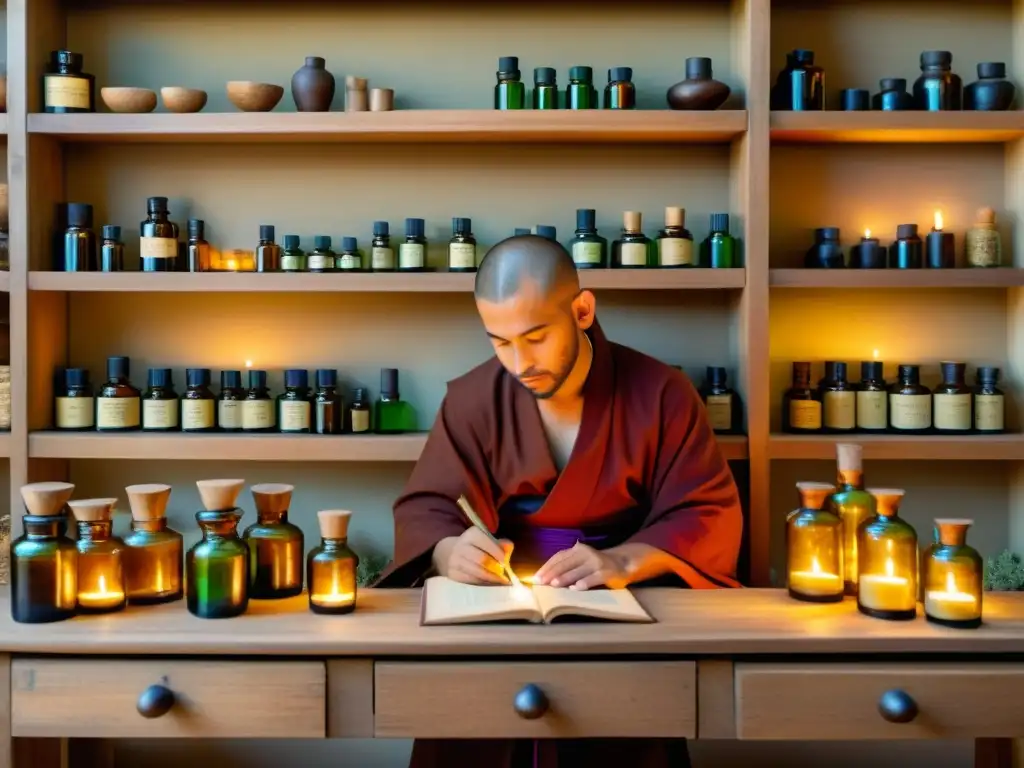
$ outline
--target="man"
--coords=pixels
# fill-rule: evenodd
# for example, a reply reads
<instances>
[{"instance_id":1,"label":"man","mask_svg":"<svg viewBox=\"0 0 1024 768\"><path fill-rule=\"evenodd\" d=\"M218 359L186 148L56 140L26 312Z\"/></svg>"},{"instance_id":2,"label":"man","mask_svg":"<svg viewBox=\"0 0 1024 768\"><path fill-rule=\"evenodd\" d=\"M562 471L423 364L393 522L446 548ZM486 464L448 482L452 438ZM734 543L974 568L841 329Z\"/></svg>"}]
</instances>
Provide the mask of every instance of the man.
<instances>
[{"instance_id":1,"label":"man","mask_svg":"<svg viewBox=\"0 0 1024 768\"><path fill-rule=\"evenodd\" d=\"M616 588L638 583L669 583L696 588L733 587L742 525L738 491L715 441L697 393L682 373L634 350L607 341L597 321L595 296L581 288L572 258L558 243L535 236L517 236L499 243L488 253L477 272L475 294L478 310L496 356L451 383L421 457L402 496L395 503L395 557L380 586L416 586L431 572L472 584L506 584L502 563L540 583L573 589ZM637 766L685 765L682 745L630 740L593 742L541 742L526 749L508 742L416 742L411 765L518 765L522 758L545 766L609 759L620 750ZM498 547L466 521L454 501L463 494L502 544Z\"/></svg>"}]
</instances>

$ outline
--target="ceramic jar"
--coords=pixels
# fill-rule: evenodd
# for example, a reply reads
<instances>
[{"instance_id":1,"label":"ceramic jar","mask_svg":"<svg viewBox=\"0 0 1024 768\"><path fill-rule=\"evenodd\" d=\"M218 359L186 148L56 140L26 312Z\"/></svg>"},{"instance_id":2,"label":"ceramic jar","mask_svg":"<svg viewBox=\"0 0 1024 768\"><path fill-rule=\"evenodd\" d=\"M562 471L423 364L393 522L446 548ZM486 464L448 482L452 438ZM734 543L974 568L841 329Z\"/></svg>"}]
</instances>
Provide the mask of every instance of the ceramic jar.
<instances>
[{"instance_id":1,"label":"ceramic jar","mask_svg":"<svg viewBox=\"0 0 1024 768\"><path fill-rule=\"evenodd\" d=\"M731 90L729 86L712 78L712 59L705 57L691 57L686 59L685 66L686 79L672 86L667 93L667 100L670 107L676 110L714 110L720 107L729 97Z\"/></svg>"},{"instance_id":2,"label":"ceramic jar","mask_svg":"<svg viewBox=\"0 0 1024 768\"><path fill-rule=\"evenodd\" d=\"M298 111L303 112L325 112L330 111L335 92L335 78L325 67L325 59L321 57L306 57L304 65L294 75L291 82L292 95Z\"/></svg>"},{"instance_id":3,"label":"ceramic jar","mask_svg":"<svg viewBox=\"0 0 1024 768\"><path fill-rule=\"evenodd\" d=\"M872 97L872 109L883 111L900 111L913 109L913 99L907 91L907 81L903 78L885 78L880 80L880 92Z\"/></svg>"},{"instance_id":4,"label":"ceramic jar","mask_svg":"<svg viewBox=\"0 0 1024 768\"><path fill-rule=\"evenodd\" d=\"M824 227L815 230L815 242L805 255L805 268L844 268L846 263L840 240L840 231L838 227Z\"/></svg>"},{"instance_id":5,"label":"ceramic jar","mask_svg":"<svg viewBox=\"0 0 1024 768\"><path fill-rule=\"evenodd\" d=\"M772 110L797 111L809 111L824 110L824 70L814 64L814 51L798 49L788 53L786 67L780 72L770 94L770 105Z\"/></svg>"},{"instance_id":6,"label":"ceramic jar","mask_svg":"<svg viewBox=\"0 0 1024 768\"><path fill-rule=\"evenodd\" d=\"M965 87L963 108L967 110L986 111L1002 111L1009 110L1012 105L1015 93L1015 86L1006 79L1006 67L1004 62L982 62L977 65L978 81Z\"/></svg>"},{"instance_id":7,"label":"ceramic jar","mask_svg":"<svg viewBox=\"0 0 1024 768\"><path fill-rule=\"evenodd\" d=\"M914 109L926 111L957 111L961 109L963 88L961 77L951 72L952 54L947 51L926 51L921 54L920 63L922 73L915 82L913 88Z\"/></svg>"}]
</instances>

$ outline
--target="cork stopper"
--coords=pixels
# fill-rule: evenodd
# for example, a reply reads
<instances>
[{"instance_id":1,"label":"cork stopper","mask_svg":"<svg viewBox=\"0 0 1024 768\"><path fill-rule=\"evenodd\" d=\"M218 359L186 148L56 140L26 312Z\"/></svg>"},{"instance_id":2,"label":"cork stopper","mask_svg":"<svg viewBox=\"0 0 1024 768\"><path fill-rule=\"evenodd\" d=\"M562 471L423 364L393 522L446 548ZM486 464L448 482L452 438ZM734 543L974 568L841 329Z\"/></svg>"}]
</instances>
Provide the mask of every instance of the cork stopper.
<instances>
[{"instance_id":1,"label":"cork stopper","mask_svg":"<svg viewBox=\"0 0 1024 768\"><path fill-rule=\"evenodd\" d=\"M841 443L837 443L837 464L839 471L844 472L850 471L857 472L862 472L862 460L863 448L860 444Z\"/></svg>"},{"instance_id":2,"label":"cork stopper","mask_svg":"<svg viewBox=\"0 0 1024 768\"><path fill-rule=\"evenodd\" d=\"M945 546L963 546L966 542L968 528L975 523L973 519L940 518L935 520L935 524L938 530L939 542Z\"/></svg>"},{"instance_id":3,"label":"cork stopper","mask_svg":"<svg viewBox=\"0 0 1024 768\"><path fill-rule=\"evenodd\" d=\"M376 88L369 91L369 103L370 111L375 112L393 111L394 107L394 93L393 89L386 89Z\"/></svg>"},{"instance_id":4,"label":"cork stopper","mask_svg":"<svg viewBox=\"0 0 1024 768\"><path fill-rule=\"evenodd\" d=\"M343 539L347 538L347 531L352 512L347 510L324 510L317 513L321 536L326 539Z\"/></svg>"},{"instance_id":5,"label":"cork stopper","mask_svg":"<svg viewBox=\"0 0 1024 768\"><path fill-rule=\"evenodd\" d=\"M991 229L995 227L995 219L996 215L994 209L986 207L978 209L976 216L976 221L975 226L979 228Z\"/></svg>"},{"instance_id":6,"label":"cork stopper","mask_svg":"<svg viewBox=\"0 0 1024 768\"><path fill-rule=\"evenodd\" d=\"M365 91L367 88L368 79L352 76L346 76L345 81L347 90L354 90Z\"/></svg>"},{"instance_id":7,"label":"cork stopper","mask_svg":"<svg viewBox=\"0 0 1024 768\"><path fill-rule=\"evenodd\" d=\"M819 510L823 508L827 499L836 489L834 485L828 483L814 482L799 482L796 484L801 500L801 507L806 509Z\"/></svg>"},{"instance_id":8,"label":"cork stopper","mask_svg":"<svg viewBox=\"0 0 1024 768\"><path fill-rule=\"evenodd\" d=\"M288 511L294 487L293 485L272 483L252 485L251 490L258 516L262 518L267 517L278 518Z\"/></svg>"},{"instance_id":9,"label":"cork stopper","mask_svg":"<svg viewBox=\"0 0 1024 768\"><path fill-rule=\"evenodd\" d=\"M72 494L75 488L74 484L63 482L40 482L22 486L20 490L24 502L29 514L46 516L62 515L64 506Z\"/></svg>"},{"instance_id":10,"label":"cork stopper","mask_svg":"<svg viewBox=\"0 0 1024 768\"><path fill-rule=\"evenodd\" d=\"M666 227L683 227L685 220L685 209L681 207L670 207L665 208L665 223Z\"/></svg>"},{"instance_id":11,"label":"cork stopper","mask_svg":"<svg viewBox=\"0 0 1024 768\"><path fill-rule=\"evenodd\" d=\"M900 503L906 492L902 489L868 489L868 492L876 499L877 513L882 516L891 517L897 515Z\"/></svg>"},{"instance_id":12,"label":"cork stopper","mask_svg":"<svg viewBox=\"0 0 1024 768\"><path fill-rule=\"evenodd\" d=\"M631 211L626 211L623 215L623 230L631 232L637 232L641 231L642 225L642 216L641 212Z\"/></svg>"},{"instance_id":13,"label":"cork stopper","mask_svg":"<svg viewBox=\"0 0 1024 768\"><path fill-rule=\"evenodd\" d=\"M132 517L135 521L140 522L163 519L166 515L166 509L171 491L171 486L163 484L138 484L125 487L131 510Z\"/></svg>"},{"instance_id":14,"label":"cork stopper","mask_svg":"<svg viewBox=\"0 0 1024 768\"><path fill-rule=\"evenodd\" d=\"M236 507L236 499L246 481L239 479L214 479L197 481L197 485L204 508L208 511L218 511L230 509Z\"/></svg>"},{"instance_id":15,"label":"cork stopper","mask_svg":"<svg viewBox=\"0 0 1024 768\"><path fill-rule=\"evenodd\" d=\"M81 522L94 522L107 521L111 519L117 502L117 498L100 498L96 499L74 500L66 502L77 520Z\"/></svg>"}]
</instances>

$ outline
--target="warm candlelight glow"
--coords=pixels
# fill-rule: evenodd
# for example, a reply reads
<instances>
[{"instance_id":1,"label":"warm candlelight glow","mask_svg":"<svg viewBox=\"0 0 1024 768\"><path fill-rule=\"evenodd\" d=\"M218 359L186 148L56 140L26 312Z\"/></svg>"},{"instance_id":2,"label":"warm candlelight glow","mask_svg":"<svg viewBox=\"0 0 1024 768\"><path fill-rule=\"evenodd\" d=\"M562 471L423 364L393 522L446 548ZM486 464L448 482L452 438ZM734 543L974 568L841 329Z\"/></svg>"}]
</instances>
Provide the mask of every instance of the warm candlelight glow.
<instances>
[{"instance_id":1,"label":"warm candlelight glow","mask_svg":"<svg viewBox=\"0 0 1024 768\"><path fill-rule=\"evenodd\" d=\"M941 211L936 210L934 216L934 231L943 231L944 222L943 217Z\"/></svg>"},{"instance_id":2,"label":"warm candlelight glow","mask_svg":"<svg viewBox=\"0 0 1024 768\"><path fill-rule=\"evenodd\" d=\"M811 596L832 595L842 591L842 582L838 574L828 573L822 570L817 556L812 556L810 570L790 572L789 577L789 587L798 592Z\"/></svg>"},{"instance_id":3,"label":"warm candlelight glow","mask_svg":"<svg viewBox=\"0 0 1024 768\"><path fill-rule=\"evenodd\" d=\"M251 369L253 364L252 360L246 360L244 365L246 369Z\"/></svg>"},{"instance_id":4,"label":"warm candlelight glow","mask_svg":"<svg viewBox=\"0 0 1024 768\"><path fill-rule=\"evenodd\" d=\"M346 593L336 593L324 594L314 593L311 597L312 602L317 605L326 606L338 606L352 603L355 599L355 594L351 592Z\"/></svg>"},{"instance_id":5,"label":"warm candlelight glow","mask_svg":"<svg viewBox=\"0 0 1024 768\"><path fill-rule=\"evenodd\" d=\"M227 259L225 266L226 271L238 271L238 262L234 259Z\"/></svg>"},{"instance_id":6,"label":"warm candlelight glow","mask_svg":"<svg viewBox=\"0 0 1024 768\"><path fill-rule=\"evenodd\" d=\"M124 592L120 590L108 590L105 576L101 574L98 577L95 591L89 592L79 592L78 597L79 604L87 608L103 608L110 607L120 604L124 599Z\"/></svg>"},{"instance_id":7,"label":"warm candlelight glow","mask_svg":"<svg viewBox=\"0 0 1024 768\"><path fill-rule=\"evenodd\" d=\"M870 239L871 237L871 230L869 229L865 229L864 234L864 239Z\"/></svg>"},{"instance_id":8,"label":"warm candlelight glow","mask_svg":"<svg viewBox=\"0 0 1024 768\"><path fill-rule=\"evenodd\" d=\"M945 591L934 590L926 592L924 601L926 613L933 618L949 621L969 621L977 618L977 598L973 595L960 591L956 583L954 571L948 571L946 575Z\"/></svg>"},{"instance_id":9,"label":"warm candlelight glow","mask_svg":"<svg viewBox=\"0 0 1024 768\"><path fill-rule=\"evenodd\" d=\"M878 349L874 349L872 354L873 356L873 360L879 360L880 356L880 353Z\"/></svg>"},{"instance_id":10,"label":"warm candlelight glow","mask_svg":"<svg viewBox=\"0 0 1024 768\"><path fill-rule=\"evenodd\" d=\"M861 604L872 609L884 611L904 611L913 609L916 605L916 597L913 592L909 579L896 575L894 560L889 556L885 562L885 574L861 574L859 580L858 593Z\"/></svg>"}]
</instances>

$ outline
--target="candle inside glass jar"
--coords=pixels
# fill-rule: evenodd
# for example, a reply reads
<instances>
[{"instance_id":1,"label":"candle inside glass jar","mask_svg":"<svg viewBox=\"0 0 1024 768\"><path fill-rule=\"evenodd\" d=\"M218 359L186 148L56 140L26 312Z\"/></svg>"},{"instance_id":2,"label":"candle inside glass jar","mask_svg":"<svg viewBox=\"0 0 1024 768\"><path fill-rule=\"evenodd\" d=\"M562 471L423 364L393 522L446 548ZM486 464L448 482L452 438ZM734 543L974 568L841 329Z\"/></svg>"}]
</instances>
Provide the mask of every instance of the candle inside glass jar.
<instances>
[{"instance_id":1,"label":"candle inside glass jar","mask_svg":"<svg viewBox=\"0 0 1024 768\"><path fill-rule=\"evenodd\" d=\"M118 607L125 599L125 591L115 588L108 588L106 575L99 574L91 591L83 591L79 591L78 596L79 605L84 608L100 609ZM90 587L89 585L79 585L81 590L82 586Z\"/></svg>"},{"instance_id":2,"label":"candle inside glass jar","mask_svg":"<svg viewBox=\"0 0 1024 768\"><path fill-rule=\"evenodd\" d=\"M887 262L886 251L880 244L879 238L872 237L871 229L865 229L864 234L859 243L852 247L850 263L851 268L874 269L885 268Z\"/></svg>"}]
</instances>

